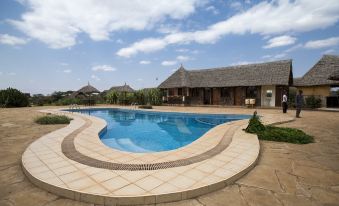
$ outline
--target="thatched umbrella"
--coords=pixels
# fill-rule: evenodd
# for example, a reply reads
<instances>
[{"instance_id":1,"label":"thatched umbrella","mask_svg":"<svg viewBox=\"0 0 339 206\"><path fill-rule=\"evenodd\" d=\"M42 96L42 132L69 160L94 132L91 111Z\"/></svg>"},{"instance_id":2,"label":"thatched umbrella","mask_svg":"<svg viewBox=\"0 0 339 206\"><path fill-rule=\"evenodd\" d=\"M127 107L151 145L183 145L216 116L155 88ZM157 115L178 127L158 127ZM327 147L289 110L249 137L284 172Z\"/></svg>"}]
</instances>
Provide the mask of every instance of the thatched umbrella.
<instances>
[{"instance_id":1,"label":"thatched umbrella","mask_svg":"<svg viewBox=\"0 0 339 206\"><path fill-rule=\"evenodd\" d=\"M80 89L76 92L76 95L81 94L88 95L89 97L89 104L90 106L91 96L91 95L96 93L100 93L101 92L89 84L89 83L88 81L88 85L85 86Z\"/></svg>"},{"instance_id":2,"label":"thatched umbrella","mask_svg":"<svg viewBox=\"0 0 339 206\"><path fill-rule=\"evenodd\" d=\"M330 75L328 79L330 80L334 80L339 81L339 71L336 71L334 72Z\"/></svg>"}]
</instances>

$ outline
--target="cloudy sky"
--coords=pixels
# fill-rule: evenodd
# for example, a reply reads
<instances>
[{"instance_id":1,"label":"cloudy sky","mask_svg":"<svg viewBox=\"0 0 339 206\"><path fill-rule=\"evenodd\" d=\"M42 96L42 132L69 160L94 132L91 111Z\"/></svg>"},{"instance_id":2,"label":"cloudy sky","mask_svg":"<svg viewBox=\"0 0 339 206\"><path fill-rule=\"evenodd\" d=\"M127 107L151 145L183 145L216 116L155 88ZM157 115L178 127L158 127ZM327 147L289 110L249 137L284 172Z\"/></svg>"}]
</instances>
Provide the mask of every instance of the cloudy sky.
<instances>
[{"instance_id":1,"label":"cloudy sky","mask_svg":"<svg viewBox=\"0 0 339 206\"><path fill-rule=\"evenodd\" d=\"M294 76L301 76L325 54L339 55L339 0L282 0L278 1L226 0L113 0L0 0L0 88L15 87L25 92L46 94L58 90L76 90L89 82L100 90L116 85L121 85L126 82L135 88L153 87L158 85L182 64L187 69L200 69L278 60L283 59L293 59Z\"/></svg>"}]
</instances>

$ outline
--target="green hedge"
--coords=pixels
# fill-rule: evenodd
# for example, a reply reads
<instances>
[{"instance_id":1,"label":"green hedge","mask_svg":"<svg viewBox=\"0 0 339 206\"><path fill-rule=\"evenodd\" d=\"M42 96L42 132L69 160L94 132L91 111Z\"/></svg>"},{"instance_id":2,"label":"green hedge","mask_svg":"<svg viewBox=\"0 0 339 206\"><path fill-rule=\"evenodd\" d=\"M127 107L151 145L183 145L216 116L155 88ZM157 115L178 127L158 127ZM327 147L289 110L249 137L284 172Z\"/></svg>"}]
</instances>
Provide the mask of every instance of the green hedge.
<instances>
[{"instance_id":1,"label":"green hedge","mask_svg":"<svg viewBox=\"0 0 339 206\"><path fill-rule=\"evenodd\" d=\"M72 119L64 115L45 115L47 116L42 116L35 119L35 122L39 124L45 125L52 124L69 124Z\"/></svg>"},{"instance_id":2,"label":"green hedge","mask_svg":"<svg viewBox=\"0 0 339 206\"><path fill-rule=\"evenodd\" d=\"M317 97L313 96L309 96L305 98L305 106L308 108L314 109L316 108L320 108L321 106L321 99Z\"/></svg>"},{"instance_id":3,"label":"green hedge","mask_svg":"<svg viewBox=\"0 0 339 206\"><path fill-rule=\"evenodd\" d=\"M312 136L308 135L302 131L298 129L290 128L279 127L267 126L265 130L258 133L258 138L262 140L276 141L279 142L286 142L298 144L305 144L314 142L314 140Z\"/></svg>"},{"instance_id":4,"label":"green hedge","mask_svg":"<svg viewBox=\"0 0 339 206\"><path fill-rule=\"evenodd\" d=\"M268 126L264 126L261 122L259 116L257 116L257 112L254 112L245 131L249 133L253 133L257 134L259 139L262 140L293 143L298 144L305 144L314 142L314 140L312 136L308 135L302 131L298 129L281 127Z\"/></svg>"},{"instance_id":5,"label":"green hedge","mask_svg":"<svg viewBox=\"0 0 339 206\"><path fill-rule=\"evenodd\" d=\"M29 101L28 96L27 96L20 91L16 89L12 88L8 88L5 90L0 90L0 107L25 107L29 106Z\"/></svg>"}]
</instances>

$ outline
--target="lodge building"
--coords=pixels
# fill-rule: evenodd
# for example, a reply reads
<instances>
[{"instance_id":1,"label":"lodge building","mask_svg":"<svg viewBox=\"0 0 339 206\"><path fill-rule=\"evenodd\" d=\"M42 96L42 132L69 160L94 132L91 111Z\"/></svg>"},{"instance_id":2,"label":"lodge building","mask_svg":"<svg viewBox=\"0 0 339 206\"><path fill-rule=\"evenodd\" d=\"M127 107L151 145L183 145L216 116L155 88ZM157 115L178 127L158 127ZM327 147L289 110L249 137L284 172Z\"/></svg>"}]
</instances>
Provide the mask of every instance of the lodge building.
<instances>
[{"instance_id":1,"label":"lodge building","mask_svg":"<svg viewBox=\"0 0 339 206\"><path fill-rule=\"evenodd\" d=\"M237 106L241 106L245 105L247 99L255 99L254 106L269 107L276 107L281 105L282 94L284 90L288 92L289 86L293 85L292 60L281 60L272 62L252 64L199 70L187 70L182 66L163 82L158 86L164 93L163 99L164 103L179 105L214 105Z\"/></svg>"}]
</instances>

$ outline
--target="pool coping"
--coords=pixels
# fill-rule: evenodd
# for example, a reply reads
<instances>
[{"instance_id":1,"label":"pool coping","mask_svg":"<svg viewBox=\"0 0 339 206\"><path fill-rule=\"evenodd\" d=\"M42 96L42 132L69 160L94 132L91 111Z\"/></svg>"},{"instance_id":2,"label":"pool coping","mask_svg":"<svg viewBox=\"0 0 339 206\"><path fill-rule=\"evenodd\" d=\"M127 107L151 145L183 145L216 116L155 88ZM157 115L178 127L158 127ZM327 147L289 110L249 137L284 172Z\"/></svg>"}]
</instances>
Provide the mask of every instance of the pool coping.
<instances>
[{"instance_id":1,"label":"pool coping","mask_svg":"<svg viewBox=\"0 0 339 206\"><path fill-rule=\"evenodd\" d=\"M102 147L108 149L98 138L98 134L106 125L104 121L98 118L90 117L83 115L78 116L70 113L58 110L45 110L44 112L65 114L74 118L71 124L59 130L49 133L46 138L41 137L28 147L22 157L22 164L24 172L31 181L39 187L51 192L71 199L98 204L113 205L140 204L149 204L169 202L192 198L204 194L220 189L232 183L252 169L255 165L259 155L260 146L256 135L246 133L242 130L248 121L241 120L236 122L226 123L227 127L237 127L232 135L232 139L231 146L240 150L235 158L226 163L231 166L230 170L224 169L229 172L227 173L217 181L211 181L208 183L204 183L194 187L189 187L185 189L179 189L174 192L152 193L148 192L140 195L115 195L112 193L109 195L92 193L72 188L64 182L53 184L53 178L44 179L42 175L46 172L34 172L34 167L29 166L35 163L33 160L35 156L39 157L39 154L35 155L30 151L35 149L38 153L38 147L34 147L35 142L44 141L49 136L59 136L58 142L60 143L59 148L64 138L68 136L74 131L78 129L88 120L94 124L94 128L86 128L91 131L82 137L87 138L98 140ZM293 121L293 118L285 116L277 121L273 119L278 115L274 115L263 119L266 124L275 124L279 122ZM235 142L239 142L245 145L247 141L252 141L250 151L248 147L236 147ZM227 157L226 153L232 154L233 150L224 148L223 155L217 157L222 158ZM77 165L84 166L66 157L65 161L72 164ZM175 151L179 153L190 147L190 144L183 149ZM186 171L192 171L197 168L193 167ZM208 164L209 160L205 160L202 164ZM58 145L54 148L60 153ZM221 127L221 133L226 128ZM129 153L121 152L125 155ZM57 179L60 176L55 175ZM166 169L161 169L165 172ZM185 173L180 173L181 176ZM149 176L153 175L151 172Z\"/></svg>"}]
</instances>

